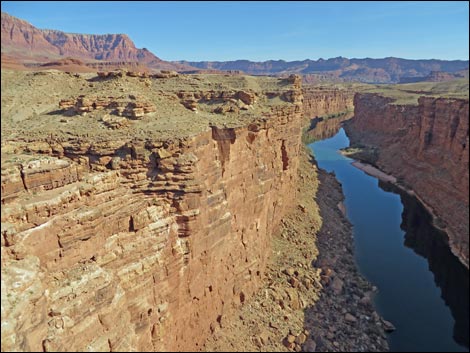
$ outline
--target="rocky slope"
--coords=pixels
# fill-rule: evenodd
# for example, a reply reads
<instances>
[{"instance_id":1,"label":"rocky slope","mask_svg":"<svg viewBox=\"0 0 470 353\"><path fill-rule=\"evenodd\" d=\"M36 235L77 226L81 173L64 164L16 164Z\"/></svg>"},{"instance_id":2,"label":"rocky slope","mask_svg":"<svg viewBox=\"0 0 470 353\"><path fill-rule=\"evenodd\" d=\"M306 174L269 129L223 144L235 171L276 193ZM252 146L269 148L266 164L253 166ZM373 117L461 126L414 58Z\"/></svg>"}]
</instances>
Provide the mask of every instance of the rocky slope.
<instances>
[{"instance_id":1,"label":"rocky slope","mask_svg":"<svg viewBox=\"0 0 470 353\"><path fill-rule=\"evenodd\" d=\"M113 63L125 62L130 63L139 63L155 69L174 70L187 70L192 68L186 65L175 64L161 60L145 48L137 49L131 39L126 34L110 34L100 35L67 33L56 30L44 30L38 29L27 22L2 12L1 17L1 52L25 62L44 62L69 57L86 61L101 61Z\"/></svg>"},{"instance_id":2,"label":"rocky slope","mask_svg":"<svg viewBox=\"0 0 470 353\"><path fill-rule=\"evenodd\" d=\"M68 75L64 73L33 73L7 72L2 77L2 172L2 350L79 351L196 350L226 316L254 293L264 276L273 231L295 200L302 113L300 79L255 79L242 76L211 78L220 81L216 84L203 77L141 77L137 75ZM63 88L60 97L54 95L54 87ZM48 83L48 93L39 87ZM119 120L117 125L109 126L111 120ZM145 92L145 97L137 96L136 92ZM122 94L128 88L133 95Z\"/></svg>"},{"instance_id":3,"label":"rocky slope","mask_svg":"<svg viewBox=\"0 0 470 353\"><path fill-rule=\"evenodd\" d=\"M207 61L195 62L182 61L178 63L187 64L202 69L233 70L240 70L248 74L261 75L275 75L295 73L305 75L306 82L313 83L319 81L336 81L341 82L356 81L370 83L397 83L404 77L410 78L427 76L432 71L443 71L451 73L461 70L468 69L469 62L460 60L449 61L441 60L411 60L391 57L380 59L365 58L361 59L338 57L337 58L296 61L287 62L283 60L271 60L263 62L254 62L247 60L241 60L221 62L211 62Z\"/></svg>"},{"instance_id":4,"label":"rocky slope","mask_svg":"<svg viewBox=\"0 0 470 353\"><path fill-rule=\"evenodd\" d=\"M288 351L323 352L388 351L385 330L390 324L383 320L374 309L372 303L374 288L362 278L356 267L353 252L353 242L351 226L344 214L342 190L334 175L318 169L306 152L300 158L297 207L282 220L280 229L273 236L273 253L268 264L266 281L256 295L248 300L236 315L226 318L204 345L204 351L254 351L273 352Z\"/></svg>"},{"instance_id":5,"label":"rocky slope","mask_svg":"<svg viewBox=\"0 0 470 353\"><path fill-rule=\"evenodd\" d=\"M419 98L418 105L403 105L391 104L393 99L374 94L357 94L354 100L355 116L346 126L353 146L371 147L374 152L369 154L369 161L375 164L384 171L397 177L402 185L413 190L431 209L433 214L437 216L437 225L444 228L448 234L451 248L468 268L469 234L469 127L469 106L468 99L455 99L424 97Z\"/></svg>"}]
</instances>

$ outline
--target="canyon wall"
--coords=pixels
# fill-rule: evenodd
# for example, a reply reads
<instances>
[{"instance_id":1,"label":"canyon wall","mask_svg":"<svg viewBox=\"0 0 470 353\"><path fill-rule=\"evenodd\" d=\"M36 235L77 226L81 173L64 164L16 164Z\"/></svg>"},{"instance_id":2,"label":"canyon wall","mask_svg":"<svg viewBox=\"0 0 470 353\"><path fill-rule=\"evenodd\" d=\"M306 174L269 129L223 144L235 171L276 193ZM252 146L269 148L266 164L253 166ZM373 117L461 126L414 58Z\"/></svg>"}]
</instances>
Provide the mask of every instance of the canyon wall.
<instances>
[{"instance_id":1,"label":"canyon wall","mask_svg":"<svg viewBox=\"0 0 470 353\"><path fill-rule=\"evenodd\" d=\"M401 105L391 104L394 100L375 94L357 94L354 99L354 117L347 125L347 131L353 145L363 145L376 148L377 154L374 163L382 170L397 177L404 186L412 189L428 206L437 217L437 225L445 229L448 234L451 249L468 268L469 233L469 100L426 97L419 98L418 105Z\"/></svg>"},{"instance_id":2,"label":"canyon wall","mask_svg":"<svg viewBox=\"0 0 470 353\"><path fill-rule=\"evenodd\" d=\"M216 127L194 136L166 142L133 139L92 141L73 139L59 143L48 141L28 142L29 149L44 153L39 155L18 151L14 161L2 161L2 351L172 351L197 350L208 335L223 323L225 315L245 301L259 286L270 251L270 236L295 199L302 112L300 89L290 95L293 103L273 107L270 114L243 127L233 128Z\"/></svg>"},{"instance_id":3,"label":"canyon wall","mask_svg":"<svg viewBox=\"0 0 470 353\"><path fill-rule=\"evenodd\" d=\"M303 138L304 142L308 144L325 139L332 137L337 134L343 123L353 117L353 112L338 112L336 116L329 118L319 117L311 120L310 125L308 129L304 134Z\"/></svg>"},{"instance_id":4,"label":"canyon wall","mask_svg":"<svg viewBox=\"0 0 470 353\"><path fill-rule=\"evenodd\" d=\"M345 90L325 88L305 85L302 90L303 96L303 106L305 121L307 123L313 118L346 111L353 110L353 104L354 92Z\"/></svg>"}]
</instances>

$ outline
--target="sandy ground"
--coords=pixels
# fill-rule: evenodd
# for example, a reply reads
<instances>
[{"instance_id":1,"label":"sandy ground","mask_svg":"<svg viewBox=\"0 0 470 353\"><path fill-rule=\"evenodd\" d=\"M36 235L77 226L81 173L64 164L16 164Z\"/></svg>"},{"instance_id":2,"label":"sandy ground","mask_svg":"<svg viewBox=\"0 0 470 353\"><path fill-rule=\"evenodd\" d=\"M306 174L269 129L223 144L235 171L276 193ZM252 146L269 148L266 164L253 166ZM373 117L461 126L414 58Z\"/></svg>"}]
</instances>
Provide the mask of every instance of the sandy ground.
<instances>
[{"instance_id":1,"label":"sandy ground","mask_svg":"<svg viewBox=\"0 0 470 353\"><path fill-rule=\"evenodd\" d=\"M381 180L387 182L396 183L398 180L394 177L385 173L378 169L368 164L367 164L357 161L350 163L355 167L361 170L362 170L369 175L376 177Z\"/></svg>"}]
</instances>

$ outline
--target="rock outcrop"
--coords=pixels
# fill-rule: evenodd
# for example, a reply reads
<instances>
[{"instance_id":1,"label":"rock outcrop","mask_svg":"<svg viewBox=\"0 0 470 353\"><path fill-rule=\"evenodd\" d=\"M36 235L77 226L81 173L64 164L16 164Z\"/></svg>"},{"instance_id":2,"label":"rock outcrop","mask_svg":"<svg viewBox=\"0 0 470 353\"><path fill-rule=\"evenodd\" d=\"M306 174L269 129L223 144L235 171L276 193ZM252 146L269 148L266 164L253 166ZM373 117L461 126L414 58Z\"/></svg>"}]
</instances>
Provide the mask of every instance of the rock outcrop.
<instances>
[{"instance_id":1,"label":"rock outcrop","mask_svg":"<svg viewBox=\"0 0 470 353\"><path fill-rule=\"evenodd\" d=\"M437 225L445 229L448 234L451 249L468 268L469 220L469 104L468 100L425 97L420 97L418 105L401 105L391 104L394 100L374 94L357 94L354 100L355 116L346 126L353 145L361 144L377 149L375 164L382 170L397 177L404 186L412 189L431 209L433 214L438 217Z\"/></svg>"},{"instance_id":2,"label":"rock outcrop","mask_svg":"<svg viewBox=\"0 0 470 353\"><path fill-rule=\"evenodd\" d=\"M142 97L133 95L116 97L110 96L101 97L80 95L80 96L74 99L64 99L59 102L59 107L63 109L68 114L77 114L84 115L90 112L99 111L105 111L111 114L128 117L132 119L141 119L146 114L157 111L154 104L147 101Z\"/></svg>"},{"instance_id":3,"label":"rock outcrop","mask_svg":"<svg viewBox=\"0 0 470 353\"><path fill-rule=\"evenodd\" d=\"M78 137L69 129L69 137L60 139L29 137L13 141L2 137L2 350L43 351L180 351L197 350L212 331L223 322L224 317L253 294L261 282L270 250L270 237L283 215L294 205L302 120L301 87L283 84L282 99L256 104L268 104L258 116L234 127L217 124L196 134L160 140L108 130ZM61 105L73 109L108 109L115 99L78 97ZM235 91L234 96L246 103L253 103L261 93L244 90ZM80 118L85 125L94 123L89 117L74 116L68 126ZM60 76L79 87L82 81ZM143 120L136 120L135 125L152 126ZM94 83L108 85L109 81Z\"/></svg>"}]
</instances>

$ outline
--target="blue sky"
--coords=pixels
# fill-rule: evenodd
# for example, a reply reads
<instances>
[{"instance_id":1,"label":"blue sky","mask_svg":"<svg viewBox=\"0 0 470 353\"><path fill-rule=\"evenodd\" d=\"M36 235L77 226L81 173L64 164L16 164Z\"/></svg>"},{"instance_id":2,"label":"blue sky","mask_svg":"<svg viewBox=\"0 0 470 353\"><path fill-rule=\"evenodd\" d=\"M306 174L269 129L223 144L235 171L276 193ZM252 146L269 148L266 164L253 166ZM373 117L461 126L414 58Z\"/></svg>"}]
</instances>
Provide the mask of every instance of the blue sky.
<instances>
[{"instance_id":1,"label":"blue sky","mask_svg":"<svg viewBox=\"0 0 470 353\"><path fill-rule=\"evenodd\" d=\"M234 2L127 2L91 2L2 1L2 11L23 19L40 28L58 29L67 32L103 34L108 33L127 33L139 48L145 47L164 60L217 61L244 59L259 61L273 59L296 60L326 58L341 56L351 58L381 58L391 56L413 59L469 59L469 2L421 2L417 1L403 2Z\"/></svg>"}]
</instances>

